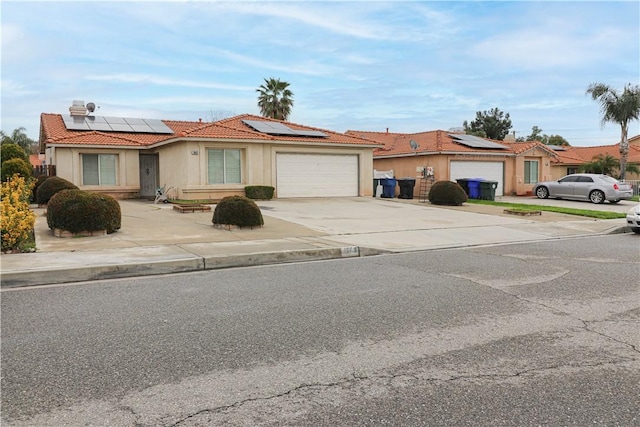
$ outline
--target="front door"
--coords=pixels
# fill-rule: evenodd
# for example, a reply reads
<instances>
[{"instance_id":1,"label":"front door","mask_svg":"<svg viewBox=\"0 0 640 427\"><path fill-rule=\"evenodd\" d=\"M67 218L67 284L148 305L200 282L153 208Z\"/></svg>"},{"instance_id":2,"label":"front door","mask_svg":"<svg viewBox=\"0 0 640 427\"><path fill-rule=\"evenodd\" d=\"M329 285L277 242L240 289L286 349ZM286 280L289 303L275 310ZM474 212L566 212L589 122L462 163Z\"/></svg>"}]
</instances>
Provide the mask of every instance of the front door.
<instances>
[{"instance_id":1,"label":"front door","mask_svg":"<svg viewBox=\"0 0 640 427\"><path fill-rule=\"evenodd\" d=\"M155 154L139 154L140 176L140 198L155 198L157 187L158 189L158 156Z\"/></svg>"}]
</instances>

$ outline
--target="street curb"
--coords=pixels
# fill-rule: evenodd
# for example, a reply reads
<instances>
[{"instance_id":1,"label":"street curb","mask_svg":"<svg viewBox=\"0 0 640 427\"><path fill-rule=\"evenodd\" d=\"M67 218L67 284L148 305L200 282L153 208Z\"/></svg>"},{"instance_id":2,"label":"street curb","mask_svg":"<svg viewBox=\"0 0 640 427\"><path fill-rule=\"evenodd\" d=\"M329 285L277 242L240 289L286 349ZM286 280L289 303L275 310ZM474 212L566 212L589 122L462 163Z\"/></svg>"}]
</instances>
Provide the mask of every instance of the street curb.
<instances>
[{"instance_id":1,"label":"street curb","mask_svg":"<svg viewBox=\"0 0 640 427\"><path fill-rule=\"evenodd\" d=\"M127 278L175 273L193 272L240 267L254 266L348 258L376 255L386 252L354 246L345 246L332 248L316 249L292 250L231 255L196 256L186 259L153 261L141 263L77 267L50 270L13 272L2 273L1 289L48 285L110 279Z\"/></svg>"}]
</instances>

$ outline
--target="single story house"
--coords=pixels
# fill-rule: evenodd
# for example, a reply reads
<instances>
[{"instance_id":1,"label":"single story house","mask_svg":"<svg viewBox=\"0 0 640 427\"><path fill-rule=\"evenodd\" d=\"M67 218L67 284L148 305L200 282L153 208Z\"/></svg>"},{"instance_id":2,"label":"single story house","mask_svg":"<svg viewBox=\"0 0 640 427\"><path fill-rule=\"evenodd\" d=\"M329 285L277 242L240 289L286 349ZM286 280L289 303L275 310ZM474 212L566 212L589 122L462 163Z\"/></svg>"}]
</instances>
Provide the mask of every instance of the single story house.
<instances>
[{"instance_id":1,"label":"single story house","mask_svg":"<svg viewBox=\"0 0 640 427\"><path fill-rule=\"evenodd\" d=\"M240 115L214 122L157 120L116 117L103 117L91 115L93 105L75 100L68 114L41 114L39 143L47 164L56 166L56 174L85 190L107 193L117 198L154 198L159 187L171 188L178 199L217 201L228 195L244 195L244 187L252 185L273 186L277 198L308 197L372 196L373 152L381 144L364 138L248 114Z\"/></svg>"},{"instance_id":2,"label":"single story house","mask_svg":"<svg viewBox=\"0 0 640 427\"><path fill-rule=\"evenodd\" d=\"M594 158L599 155L610 155L619 160L620 156L619 148L620 144L609 145L584 147L571 146L569 147L549 147L554 149L557 155L552 162L552 176L554 180L562 177L566 175L578 172L579 168L582 164L592 162ZM640 168L640 134L628 139L629 145L628 163L633 164ZM625 180L640 180L640 174L626 172Z\"/></svg>"},{"instance_id":3,"label":"single story house","mask_svg":"<svg viewBox=\"0 0 640 427\"><path fill-rule=\"evenodd\" d=\"M349 130L347 134L379 142L385 145L375 150L373 156L374 169L381 171L393 170L396 178L421 178L426 170L433 174L434 179L455 181L462 178L481 178L498 182L495 196L510 195L530 195L535 182L551 179L551 163L556 155L555 151L539 142L496 141L464 134L439 130L416 133L401 133L358 131Z\"/></svg>"}]
</instances>

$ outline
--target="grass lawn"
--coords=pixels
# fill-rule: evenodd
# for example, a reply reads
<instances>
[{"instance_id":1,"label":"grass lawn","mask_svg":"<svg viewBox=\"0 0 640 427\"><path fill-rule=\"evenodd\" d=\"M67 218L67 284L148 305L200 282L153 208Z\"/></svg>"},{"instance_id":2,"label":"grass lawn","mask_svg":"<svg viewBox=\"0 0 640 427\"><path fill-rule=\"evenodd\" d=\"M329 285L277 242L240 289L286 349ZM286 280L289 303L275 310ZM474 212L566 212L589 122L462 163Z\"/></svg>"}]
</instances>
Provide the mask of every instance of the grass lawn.
<instances>
[{"instance_id":1,"label":"grass lawn","mask_svg":"<svg viewBox=\"0 0 640 427\"><path fill-rule=\"evenodd\" d=\"M543 211L559 213L586 217L600 219L612 219L625 218L626 214L624 213L601 211L582 209L569 208L527 204L523 204L500 202L486 200L472 199L468 199L466 203L482 204L486 205L499 206L517 210L522 212L533 211Z\"/></svg>"}]
</instances>

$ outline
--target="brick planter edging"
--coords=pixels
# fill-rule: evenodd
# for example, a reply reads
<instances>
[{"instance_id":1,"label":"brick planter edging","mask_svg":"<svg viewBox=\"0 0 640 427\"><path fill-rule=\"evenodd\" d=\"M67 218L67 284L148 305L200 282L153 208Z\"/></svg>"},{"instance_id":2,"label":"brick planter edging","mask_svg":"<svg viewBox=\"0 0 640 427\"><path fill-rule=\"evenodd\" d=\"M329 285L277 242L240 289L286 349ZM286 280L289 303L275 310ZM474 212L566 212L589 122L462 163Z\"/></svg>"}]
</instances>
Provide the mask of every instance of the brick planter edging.
<instances>
[{"instance_id":1,"label":"brick planter edging","mask_svg":"<svg viewBox=\"0 0 640 427\"><path fill-rule=\"evenodd\" d=\"M541 215L541 211L539 210L525 211L520 211L508 209L504 209L504 213L515 215L524 216L528 216Z\"/></svg>"},{"instance_id":2,"label":"brick planter edging","mask_svg":"<svg viewBox=\"0 0 640 427\"><path fill-rule=\"evenodd\" d=\"M53 229L53 233L55 237L65 238L76 237L83 237L102 236L107 234L106 230L88 231L83 231L74 233L66 230L58 229Z\"/></svg>"}]
</instances>

